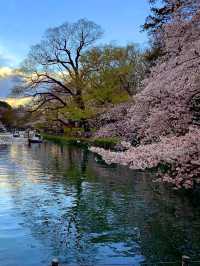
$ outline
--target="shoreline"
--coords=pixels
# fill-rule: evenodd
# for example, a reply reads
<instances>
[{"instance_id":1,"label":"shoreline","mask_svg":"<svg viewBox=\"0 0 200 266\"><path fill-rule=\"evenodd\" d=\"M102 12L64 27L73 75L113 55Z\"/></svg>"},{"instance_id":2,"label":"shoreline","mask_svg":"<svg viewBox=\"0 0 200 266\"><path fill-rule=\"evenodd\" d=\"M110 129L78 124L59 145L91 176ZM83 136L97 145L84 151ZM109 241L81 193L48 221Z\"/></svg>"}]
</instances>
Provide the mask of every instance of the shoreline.
<instances>
[{"instance_id":1,"label":"shoreline","mask_svg":"<svg viewBox=\"0 0 200 266\"><path fill-rule=\"evenodd\" d=\"M106 149L114 150L116 145L118 144L120 140L116 138L81 138L68 136L60 135L60 136L48 134L42 134L42 135L45 141L46 140L51 141L55 143L71 145L75 145L88 148L90 146L98 147Z\"/></svg>"}]
</instances>

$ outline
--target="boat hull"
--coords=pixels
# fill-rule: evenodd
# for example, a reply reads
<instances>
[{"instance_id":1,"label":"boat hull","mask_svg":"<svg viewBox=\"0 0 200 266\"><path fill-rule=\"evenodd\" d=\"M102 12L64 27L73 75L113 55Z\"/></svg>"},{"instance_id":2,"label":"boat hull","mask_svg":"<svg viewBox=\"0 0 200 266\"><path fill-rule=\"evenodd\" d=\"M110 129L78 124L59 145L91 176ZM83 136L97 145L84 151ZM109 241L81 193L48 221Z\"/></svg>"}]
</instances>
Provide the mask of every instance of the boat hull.
<instances>
[{"instance_id":1,"label":"boat hull","mask_svg":"<svg viewBox=\"0 0 200 266\"><path fill-rule=\"evenodd\" d=\"M35 143L42 143L43 141L42 140L38 140L28 139L28 143L30 144Z\"/></svg>"}]
</instances>

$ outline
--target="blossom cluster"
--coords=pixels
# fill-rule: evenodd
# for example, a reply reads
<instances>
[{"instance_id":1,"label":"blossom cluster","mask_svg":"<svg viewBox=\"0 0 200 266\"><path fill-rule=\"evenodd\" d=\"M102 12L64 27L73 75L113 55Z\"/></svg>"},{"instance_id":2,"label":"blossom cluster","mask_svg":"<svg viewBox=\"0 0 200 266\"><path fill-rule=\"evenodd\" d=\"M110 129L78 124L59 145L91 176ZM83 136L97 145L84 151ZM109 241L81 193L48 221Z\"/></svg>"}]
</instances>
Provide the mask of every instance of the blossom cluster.
<instances>
[{"instance_id":1,"label":"blossom cluster","mask_svg":"<svg viewBox=\"0 0 200 266\"><path fill-rule=\"evenodd\" d=\"M90 150L101 155L104 160L109 164L116 163L129 166L132 169L139 169L144 170L148 168L154 168L160 165L171 165L170 169L159 179L165 182L171 183L178 188L183 187L188 188L192 188L195 182L200 184L200 156L199 158L200 150L200 129L194 128L190 128L189 132L185 136L162 137L160 142L145 145L141 145L137 147L129 147L129 149L123 152L116 152L96 147L91 147Z\"/></svg>"},{"instance_id":2,"label":"blossom cluster","mask_svg":"<svg viewBox=\"0 0 200 266\"><path fill-rule=\"evenodd\" d=\"M200 98L200 12L200 1L194 1L199 8L195 14L186 19L179 17L175 20L164 27L162 36L164 55L152 70L150 77L144 81L145 89L135 96L135 104L128 106L126 113L115 109L118 119L102 126L95 135L103 137L118 136L123 140L133 143L135 139L139 140L140 146L130 148L124 152L112 152L96 148L92 148L91 150L100 154L109 163L119 163L135 169L143 169L155 167L162 163L169 163L171 167L170 171L161 178L163 181L173 183L177 188L182 187L189 188L193 186L195 182L199 183L200 169L200 131L199 127L200 123L200 106L193 106L195 96ZM112 117L112 111L111 113L106 116Z\"/></svg>"}]
</instances>

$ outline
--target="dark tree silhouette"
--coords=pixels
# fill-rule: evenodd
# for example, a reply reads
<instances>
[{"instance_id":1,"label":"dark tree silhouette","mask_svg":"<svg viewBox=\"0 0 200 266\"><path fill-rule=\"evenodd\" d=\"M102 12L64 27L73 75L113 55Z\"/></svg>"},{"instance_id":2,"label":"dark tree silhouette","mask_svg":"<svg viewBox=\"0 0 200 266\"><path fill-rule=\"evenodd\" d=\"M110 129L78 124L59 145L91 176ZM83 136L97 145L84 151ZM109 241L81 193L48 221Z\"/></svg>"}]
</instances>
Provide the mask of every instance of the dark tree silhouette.
<instances>
[{"instance_id":1,"label":"dark tree silhouette","mask_svg":"<svg viewBox=\"0 0 200 266\"><path fill-rule=\"evenodd\" d=\"M55 110L66 107L72 101L79 109L84 111L85 107L83 96L84 84L88 69L84 70L81 63L82 54L89 48L101 37L102 33L101 27L91 21L85 19L81 19L74 23L65 23L59 27L51 28L47 30L43 39L40 43L32 47L27 58L22 65L22 71L25 75L25 82L24 86L16 87L12 93L17 94L30 95L34 97L34 111L41 109ZM82 124L87 131L88 129L86 121L82 118Z\"/></svg>"}]
</instances>

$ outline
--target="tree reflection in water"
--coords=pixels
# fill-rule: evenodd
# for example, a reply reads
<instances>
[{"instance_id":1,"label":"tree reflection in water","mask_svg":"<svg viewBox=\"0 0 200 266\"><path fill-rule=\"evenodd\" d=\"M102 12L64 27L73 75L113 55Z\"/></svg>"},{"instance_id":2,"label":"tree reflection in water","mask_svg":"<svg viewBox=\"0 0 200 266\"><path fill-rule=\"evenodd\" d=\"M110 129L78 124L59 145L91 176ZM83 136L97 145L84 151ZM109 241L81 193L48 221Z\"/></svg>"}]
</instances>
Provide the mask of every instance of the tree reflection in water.
<instances>
[{"instance_id":1,"label":"tree reflection in water","mask_svg":"<svg viewBox=\"0 0 200 266\"><path fill-rule=\"evenodd\" d=\"M192 206L189 200L182 196L175 196L174 192L168 190L162 186L151 182L151 175L144 172L132 171L125 167L117 166L107 166L87 150L74 147L56 145L46 143L42 145L34 145L30 148L24 146L14 145L0 149L0 153L7 157L7 164L0 156L0 170L4 171L3 182L7 184L15 211L14 216L15 221L23 221L23 227L28 229L32 238L36 239L41 247L41 258L44 253L46 260L58 255L64 262L82 265L111 264L127 264L138 265L145 260L149 262L162 260L166 261L179 259L182 253L197 257L200 245L199 216L199 209ZM44 261L37 265L45 265L48 261Z\"/></svg>"}]
</instances>

